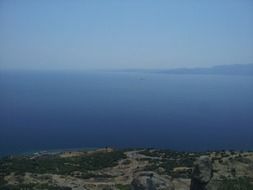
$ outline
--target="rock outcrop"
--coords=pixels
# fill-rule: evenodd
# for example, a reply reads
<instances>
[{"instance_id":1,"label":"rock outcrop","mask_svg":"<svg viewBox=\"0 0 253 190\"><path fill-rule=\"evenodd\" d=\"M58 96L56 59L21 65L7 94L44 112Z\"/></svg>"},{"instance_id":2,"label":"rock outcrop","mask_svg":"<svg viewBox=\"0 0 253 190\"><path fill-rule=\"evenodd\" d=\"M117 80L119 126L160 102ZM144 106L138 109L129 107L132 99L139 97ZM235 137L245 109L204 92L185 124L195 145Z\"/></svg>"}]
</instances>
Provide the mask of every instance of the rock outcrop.
<instances>
[{"instance_id":1,"label":"rock outcrop","mask_svg":"<svg viewBox=\"0 0 253 190\"><path fill-rule=\"evenodd\" d=\"M205 156L201 156L195 163L195 166L193 172L192 177L190 190L207 190L206 185L207 187L207 183L208 184L212 177L212 163L209 157Z\"/></svg>"},{"instance_id":2,"label":"rock outcrop","mask_svg":"<svg viewBox=\"0 0 253 190\"><path fill-rule=\"evenodd\" d=\"M169 179L166 179L153 172L140 172L136 174L131 184L132 188L132 190L174 190L173 184L171 183Z\"/></svg>"}]
</instances>

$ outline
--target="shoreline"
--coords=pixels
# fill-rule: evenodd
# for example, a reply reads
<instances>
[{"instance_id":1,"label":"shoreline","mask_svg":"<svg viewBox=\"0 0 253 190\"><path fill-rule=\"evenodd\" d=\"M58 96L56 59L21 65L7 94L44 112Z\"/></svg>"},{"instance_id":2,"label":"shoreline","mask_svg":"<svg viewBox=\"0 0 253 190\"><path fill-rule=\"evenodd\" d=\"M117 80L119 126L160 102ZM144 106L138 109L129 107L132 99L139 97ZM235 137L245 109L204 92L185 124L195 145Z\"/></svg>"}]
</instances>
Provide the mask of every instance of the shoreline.
<instances>
[{"instance_id":1,"label":"shoreline","mask_svg":"<svg viewBox=\"0 0 253 190\"><path fill-rule=\"evenodd\" d=\"M60 154L66 152L86 152L95 151L101 149L111 148L111 149L127 151L130 150L158 150L175 152L180 153L197 153L201 154L202 153L221 152L233 152L242 153L249 152L253 152L253 149L249 150L244 149L238 150L240 149L222 149L202 150L195 150L197 151L189 150L177 150L169 148L165 148L147 147L134 147L124 148L110 147L106 146L108 147L88 147L70 148L66 148L46 149L41 149L26 151L20 151L5 154L1 154L0 152L0 159L5 157L18 156L36 156L51 155L55 155Z\"/></svg>"},{"instance_id":2,"label":"shoreline","mask_svg":"<svg viewBox=\"0 0 253 190\"><path fill-rule=\"evenodd\" d=\"M18 151L10 153L4 154L6 153L0 153L0 159L4 157L15 156L31 156L37 154L42 154L40 155L47 154L51 154L49 155L58 154L64 152L84 151L90 151L102 148L100 147L81 147L79 148L65 148L49 149L39 149L27 151Z\"/></svg>"}]
</instances>

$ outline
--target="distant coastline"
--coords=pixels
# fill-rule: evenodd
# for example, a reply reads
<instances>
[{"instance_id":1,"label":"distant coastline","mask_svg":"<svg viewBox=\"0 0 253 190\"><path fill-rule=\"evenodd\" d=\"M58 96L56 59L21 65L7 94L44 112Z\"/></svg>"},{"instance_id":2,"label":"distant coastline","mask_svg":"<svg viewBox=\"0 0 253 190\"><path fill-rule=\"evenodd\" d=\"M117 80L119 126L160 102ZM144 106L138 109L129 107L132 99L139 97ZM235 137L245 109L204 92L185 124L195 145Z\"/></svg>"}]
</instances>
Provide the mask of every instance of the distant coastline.
<instances>
[{"instance_id":1,"label":"distant coastline","mask_svg":"<svg viewBox=\"0 0 253 190\"><path fill-rule=\"evenodd\" d=\"M252 76L253 74L253 64L234 64L232 65L219 65L211 67L205 68L187 68L167 69L129 69L121 70L119 71L128 72L133 72L152 73L171 74L178 74L180 75L185 74L202 75L200 74L209 75L241 75Z\"/></svg>"},{"instance_id":2,"label":"distant coastline","mask_svg":"<svg viewBox=\"0 0 253 190\"><path fill-rule=\"evenodd\" d=\"M47 154L51 155L58 154L62 152L66 152L71 151L69 152L78 151L91 151L96 150L102 148L100 147L82 147L78 148L63 148L49 149L38 149L26 151L21 151L6 153L0 153L0 159L1 157L10 156L29 156L38 154L39 155Z\"/></svg>"},{"instance_id":3,"label":"distant coastline","mask_svg":"<svg viewBox=\"0 0 253 190\"><path fill-rule=\"evenodd\" d=\"M202 153L219 152L223 152L227 151L234 152L253 152L253 149L220 149L192 150L179 150L168 148L164 148L144 147L127 147L129 148L123 147L81 147L79 148L67 148L47 149L37 149L37 150L13 152L4 154L0 154L0 159L4 157L29 156L27 157L36 156L50 156L62 154L66 152L89 152L98 151L106 149L117 150L128 151L135 150L133 151L146 149L149 150L160 150L176 152L181 153L179 152L198 153Z\"/></svg>"}]
</instances>

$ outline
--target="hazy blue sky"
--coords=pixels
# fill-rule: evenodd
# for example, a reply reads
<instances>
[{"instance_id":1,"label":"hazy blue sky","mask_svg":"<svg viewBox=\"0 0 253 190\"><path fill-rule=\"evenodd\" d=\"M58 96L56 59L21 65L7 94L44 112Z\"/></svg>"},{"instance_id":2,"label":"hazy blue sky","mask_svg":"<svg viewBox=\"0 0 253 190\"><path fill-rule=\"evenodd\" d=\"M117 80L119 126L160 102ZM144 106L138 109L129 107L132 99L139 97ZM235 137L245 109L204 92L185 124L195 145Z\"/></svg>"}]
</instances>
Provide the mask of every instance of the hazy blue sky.
<instances>
[{"instance_id":1,"label":"hazy blue sky","mask_svg":"<svg viewBox=\"0 0 253 190\"><path fill-rule=\"evenodd\" d=\"M151 68L165 68L205 66L224 64L230 64L253 63L253 0L183 0L165 1L149 0L79 0L24 0L20 1L8 0L0 0L0 69L74 69Z\"/></svg>"}]
</instances>

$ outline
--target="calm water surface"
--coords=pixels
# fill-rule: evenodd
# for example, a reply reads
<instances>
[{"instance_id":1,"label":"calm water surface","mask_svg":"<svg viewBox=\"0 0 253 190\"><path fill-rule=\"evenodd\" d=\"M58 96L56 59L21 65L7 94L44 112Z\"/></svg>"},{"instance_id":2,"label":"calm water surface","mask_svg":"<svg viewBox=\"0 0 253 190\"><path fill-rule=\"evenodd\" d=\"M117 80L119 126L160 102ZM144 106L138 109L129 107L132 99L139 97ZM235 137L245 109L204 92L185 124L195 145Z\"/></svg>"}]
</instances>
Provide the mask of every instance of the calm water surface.
<instances>
[{"instance_id":1,"label":"calm water surface","mask_svg":"<svg viewBox=\"0 0 253 190\"><path fill-rule=\"evenodd\" d=\"M191 150L195 151L213 149L253 149L253 76L183 75L152 74L113 72L0 72L0 154L6 154L24 152L36 150L84 147L102 147L106 146L121 147L148 147L167 148L179 150Z\"/></svg>"}]
</instances>

